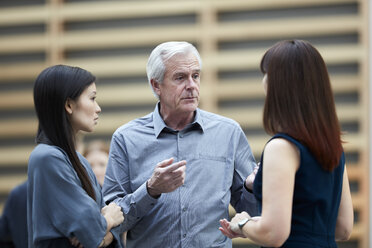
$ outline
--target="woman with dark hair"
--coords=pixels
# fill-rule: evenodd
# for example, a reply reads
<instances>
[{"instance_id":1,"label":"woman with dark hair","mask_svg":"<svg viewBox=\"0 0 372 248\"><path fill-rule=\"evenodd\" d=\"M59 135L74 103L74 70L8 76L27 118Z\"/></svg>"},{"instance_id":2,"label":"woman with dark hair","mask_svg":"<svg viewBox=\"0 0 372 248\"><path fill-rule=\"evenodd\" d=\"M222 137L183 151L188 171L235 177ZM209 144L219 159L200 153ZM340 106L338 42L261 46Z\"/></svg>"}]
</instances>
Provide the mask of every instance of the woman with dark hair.
<instances>
[{"instance_id":1,"label":"woman with dark hair","mask_svg":"<svg viewBox=\"0 0 372 248\"><path fill-rule=\"evenodd\" d=\"M114 247L122 247L118 232L111 232L112 228L121 224L124 219L121 209L115 203L105 206L99 185L89 164L85 158L76 151L76 136L79 131L92 132L98 120L98 115L101 110L96 100L96 94L95 77L89 72L81 68L62 65L56 65L48 68L41 72L35 81L34 90L34 103L39 123L36 140L38 144L30 155L28 166L28 221L29 247L104 247L110 245Z\"/></svg>"},{"instance_id":2,"label":"woman with dark hair","mask_svg":"<svg viewBox=\"0 0 372 248\"><path fill-rule=\"evenodd\" d=\"M253 190L262 215L258 217L251 217L245 212L238 214L229 222L225 219L221 221L220 229L223 234L231 238L239 237L247 237L259 245L271 247L337 247L335 240L347 240L351 233L353 225L353 211L350 191L341 139L341 135L328 73L326 66L319 52L309 42L298 40L278 42L266 52L261 61L261 70L264 75L263 83L266 94L263 119L265 131L273 136L266 145L261 157L260 167L255 178Z\"/></svg>"}]
</instances>

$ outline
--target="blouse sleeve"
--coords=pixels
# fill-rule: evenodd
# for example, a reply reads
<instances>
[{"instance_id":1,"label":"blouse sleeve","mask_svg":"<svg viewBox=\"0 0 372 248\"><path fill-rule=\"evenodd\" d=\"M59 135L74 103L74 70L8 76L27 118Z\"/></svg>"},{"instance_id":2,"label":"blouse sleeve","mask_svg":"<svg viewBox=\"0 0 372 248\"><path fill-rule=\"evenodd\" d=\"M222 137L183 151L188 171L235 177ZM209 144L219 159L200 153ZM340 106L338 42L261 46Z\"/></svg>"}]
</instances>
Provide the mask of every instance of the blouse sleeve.
<instances>
[{"instance_id":1,"label":"blouse sleeve","mask_svg":"<svg viewBox=\"0 0 372 248\"><path fill-rule=\"evenodd\" d=\"M81 183L68 158L60 150L55 150L54 152L46 154L39 159L40 164L34 167L33 194L33 218L37 218L37 222L40 223L39 228L43 228L43 222L52 223L53 227L60 233L67 238L76 237L84 247L98 247L102 240L106 232L107 225L106 221L100 212L101 208L85 191L82 187ZM48 228L48 225L44 225L44 228Z\"/></svg>"}]
</instances>

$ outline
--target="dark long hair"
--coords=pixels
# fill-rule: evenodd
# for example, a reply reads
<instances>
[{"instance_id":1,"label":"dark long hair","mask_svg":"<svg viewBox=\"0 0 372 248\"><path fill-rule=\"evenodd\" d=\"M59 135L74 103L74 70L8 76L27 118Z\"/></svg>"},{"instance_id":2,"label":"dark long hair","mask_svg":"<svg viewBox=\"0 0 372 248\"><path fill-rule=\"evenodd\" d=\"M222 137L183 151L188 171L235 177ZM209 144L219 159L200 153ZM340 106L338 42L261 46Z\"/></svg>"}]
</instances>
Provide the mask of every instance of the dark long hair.
<instances>
[{"instance_id":1,"label":"dark long hair","mask_svg":"<svg viewBox=\"0 0 372 248\"><path fill-rule=\"evenodd\" d=\"M63 65L56 65L45 69L40 73L35 82L34 87L34 103L37 116L39 121L39 125L36 140L37 143L44 143L56 146L65 151L82 184L82 186L89 196L95 199L95 194L91 182L85 169L81 163L76 152L75 145L75 136L65 108L66 99L77 100L84 90L95 81L95 77L89 72L78 67L74 67Z\"/></svg>"},{"instance_id":2,"label":"dark long hair","mask_svg":"<svg viewBox=\"0 0 372 248\"><path fill-rule=\"evenodd\" d=\"M341 134L340 127L336 113L334 99L326 66L320 54L310 43L300 40L279 41L265 53L261 61L261 71L267 74L267 94L265 102L263 119L265 131L270 134L274 134L278 132L286 133L300 141L312 152L324 169L330 171L338 166L343 149L342 148Z\"/></svg>"}]
</instances>

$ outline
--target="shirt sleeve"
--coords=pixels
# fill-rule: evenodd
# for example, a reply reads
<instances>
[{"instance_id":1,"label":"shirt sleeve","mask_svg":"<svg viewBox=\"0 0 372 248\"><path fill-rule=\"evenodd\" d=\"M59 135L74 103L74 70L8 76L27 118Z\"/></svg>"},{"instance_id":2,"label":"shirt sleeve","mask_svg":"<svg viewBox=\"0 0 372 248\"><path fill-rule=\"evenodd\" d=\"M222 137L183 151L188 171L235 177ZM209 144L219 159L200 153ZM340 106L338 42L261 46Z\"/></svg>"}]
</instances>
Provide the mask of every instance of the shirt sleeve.
<instances>
[{"instance_id":1,"label":"shirt sleeve","mask_svg":"<svg viewBox=\"0 0 372 248\"><path fill-rule=\"evenodd\" d=\"M251 216L257 216L258 214L257 202L253 194L247 191L248 190L244 187L245 181L249 174L252 173L256 163L247 139L242 129L239 127L236 133L237 140L235 149L236 149L235 155L234 170L233 182L231 190L232 192L231 203L237 212L247 211Z\"/></svg>"},{"instance_id":2,"label":"shirt sleeve","mask_svg":"<svg viewBox=\"0 0 372 248\"><path fill-rule=\"evenodd\" d=\"M132 191L130 183L129 166L124 140L119 138L115 133L111 142L108 166L106 172L103 188L104 199L106 203L113 201L121 207L125 217L125 219L122 225L122 232L129 230L144 216L153 208L157 200L149 195L147 191L146 182L144 183L138 188Z\"/></svg>"},{"instance_id":3,"label":"shirt sleeve","mask_svg":"<svg viewBox=\"0 0 372 248\"><path fill-rule=\"evenodd\" d=\"M100 212L100 206L85 192L77 175L66 156L61 152L56 149L54 152L44 155L39 161L41 166L35 166L33 174L33 205L34 227L42 229L44 220L51 224L65 237L76 237L84 247L98 247L102 240L106 232L107 224L105 219ZM35 244L39 241L34 240Z\"/></svg>"}]
</instances>

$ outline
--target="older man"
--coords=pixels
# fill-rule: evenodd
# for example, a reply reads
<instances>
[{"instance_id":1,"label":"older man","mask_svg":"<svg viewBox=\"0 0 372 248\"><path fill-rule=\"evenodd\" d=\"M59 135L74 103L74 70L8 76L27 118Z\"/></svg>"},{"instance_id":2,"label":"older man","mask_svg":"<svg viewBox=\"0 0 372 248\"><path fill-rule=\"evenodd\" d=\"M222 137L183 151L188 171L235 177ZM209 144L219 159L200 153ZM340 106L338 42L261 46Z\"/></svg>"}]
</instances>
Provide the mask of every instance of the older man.
<instances>
[{"instance_id":1,"label":"older man","mask_svg":"<svg viewBox=\"0 0 372 248\"><path fill-rule=\"evenodd\" d=\"M256 202L252 194L247 191L246 187L250 188L252 183L248 176L254 169L255 161L247 140L239 124L230 119L198 109L201 66L201 58L195 47L187 42L167 42L159 45L152 51L147 64L148 79L154 93L159 100L153 112L141 118L132 121L117 129L112 138L110 156L103 189L106 201L114 201L121 206L125 216L123 231L127 231L127 246L139 248L160 247L232 247L231 240L222 235L218 229L220 219L228 218L228 207L230 202L238 211L246 210L252 215L256 215Z\"/></svg>"}]
</instances>

